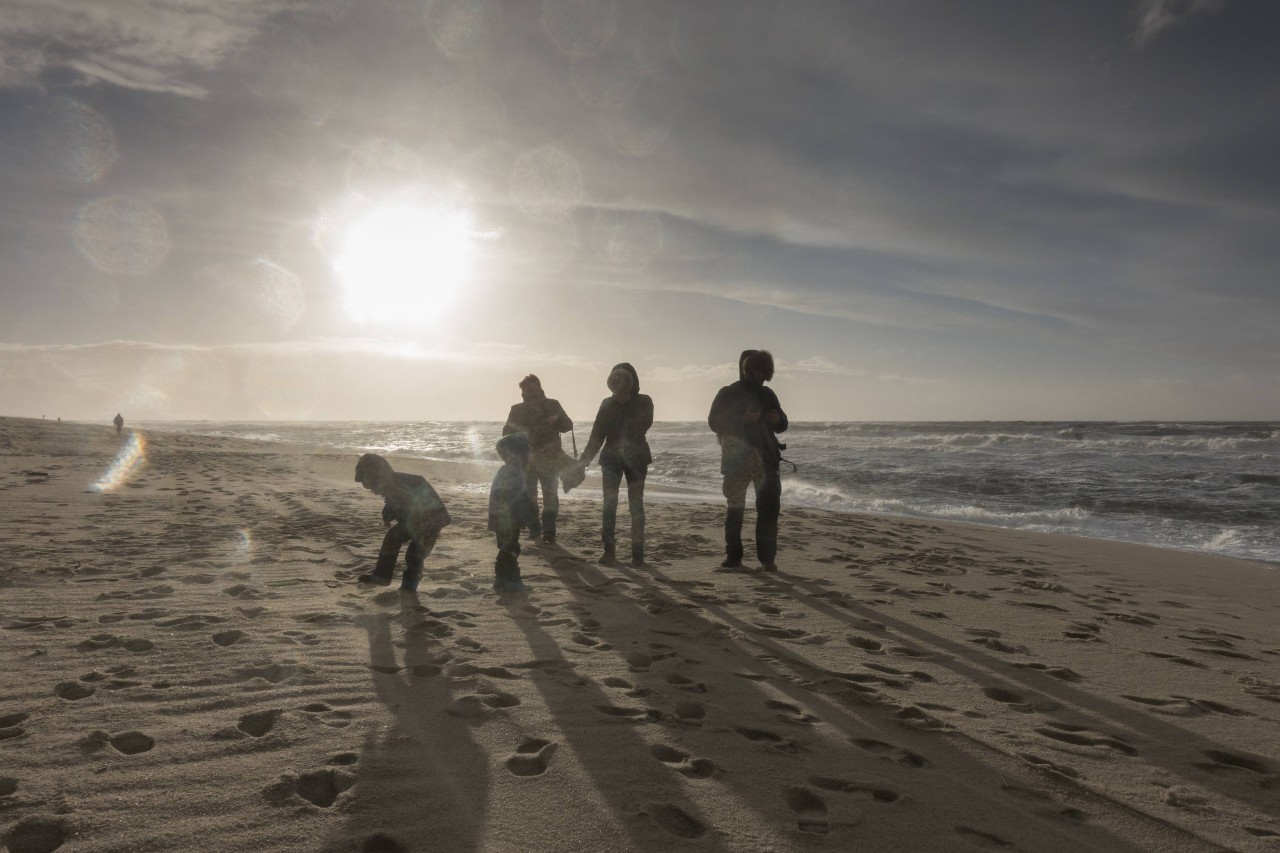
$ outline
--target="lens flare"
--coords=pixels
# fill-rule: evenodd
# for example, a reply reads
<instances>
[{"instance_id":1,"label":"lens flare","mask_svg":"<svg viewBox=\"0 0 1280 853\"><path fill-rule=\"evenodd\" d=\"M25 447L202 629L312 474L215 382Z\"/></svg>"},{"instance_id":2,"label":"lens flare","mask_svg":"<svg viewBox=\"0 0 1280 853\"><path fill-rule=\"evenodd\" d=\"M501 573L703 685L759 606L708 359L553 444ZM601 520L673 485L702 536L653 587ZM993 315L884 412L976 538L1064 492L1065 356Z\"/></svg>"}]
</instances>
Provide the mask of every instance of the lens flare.
<instances>
[{"instance_id":1,"label":"lens flare","mask_svg":"<svg viewBox=\"0 0 1280 853\"><path fill-rule=\"evenodd\" d=\"M126 484L138 475L146 466L146 441L143 433L131 431L130 436L121 447L112 463L99 479L89 486L89 490L104 493L112 492Z\"/></svg>"}]
</instances>

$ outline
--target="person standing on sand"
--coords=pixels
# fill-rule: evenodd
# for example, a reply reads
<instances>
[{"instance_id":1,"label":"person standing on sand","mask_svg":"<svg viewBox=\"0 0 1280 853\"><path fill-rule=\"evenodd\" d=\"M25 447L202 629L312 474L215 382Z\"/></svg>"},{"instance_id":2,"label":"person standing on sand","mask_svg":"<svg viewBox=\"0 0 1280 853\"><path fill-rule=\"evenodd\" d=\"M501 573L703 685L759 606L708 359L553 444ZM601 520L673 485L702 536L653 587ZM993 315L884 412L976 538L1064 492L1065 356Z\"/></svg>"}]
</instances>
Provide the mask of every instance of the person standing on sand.
<instances>
[{"instance_id":1,"label":"person standing on sand","mask_svg":"<svg viewBox=\"0 0 1280 853\"><path fill-rule=\"evenodd\" d=\"M519 536L521 527L535 522L538 507L529 496L525 482L525 471L529 465L530 447L527 437L519 432L504 436L498 441L496 449L504 463L495 476L491 484L488 511L488 529L495 534L498 553L495 563L494 590L500 592L524 592L527 588L522 581L518 559L521 551Z\"/></svg>"},{"instance_id":2,"label":"person standing on sand","mask_svg":"<svg viewBox=\"0 0 1280 853\"><path fill-rule=\"evenodd\" d=\"M781 451L784 447L775 436L788 428L788 420L775 393L763 384L774 376L774 357L766 350L745 350L739 358L739 381L720 389L711 406L708 423L720 443L723 492L727 502L725 525L726 558L721 564L725 569L742 566L743 552L741 532L745 514L746 486L753 486L756 499L756 552L763 571L777 571L776 559L781 490L780 473Z\"/></svg>"},{"instance_id":3,"label":"person standing on sand","mask_svg":"<svg viewBox=\"0 0 1280 853\"><path fill-rule=\"evenodd\" d=\"M645 436L653 421L654 411L652 398L639 392L638 375L630 363L621 363L613 367L607 381L611 396L603 400L597 413L589 440L579 459L579 464L585 468L599 452L603 486L602 536L604 551L599 561L601 565L616 565L616 517L622 478L626 477L631 524L631 565L643 566L645 545L645 522L643 496L647 468L653 459Z\"/></svg>"},{"instance_id":4,"label":"person standing on sand","mask_svg":"<svg viewBox=\"0 0 1280 853\"><path fill-rule=\"evenodd\" d=\"M451 522L451 518L440 497L426 479L418 475L395 472L385 458L368 452L358 459L354 479L375 494L384 498L382 517L386 532L374 571L358 576L359 583L386 586L391 583L400 549L407 541L408 547L405 557L406 567L402 577L401 591L415 592L421 579L425 559L431 552L441 530Z\"/></svg>"},{"instance_id":5,"label":"person standing on sand","mask_svg":"<svg viewBox=\"0 0 1280 853\"><path fill-rule=\"evenodd\" d=\"M554 543L559 502L557 491L559 473L564 466L566 459L559 434L572 430L573 424L558 401L547 397L537 376L529 373L519 384L523 402L513 405L503 429L503 436L519 433L526 435L530 449L529 461L526 470L526 491L535 508L535 515L527 522L531 537L541 537L544 542ZM540 521L536 513L538 489L541 485L543 503Z\"/></svg>"},{"instance_id":6,"label":"person standing on sand","mask_svg":"<svg viewBox=\"0 0 1280 853\"><path fill-rule=\"evenodd\" d=\"M117 435L120 435L124 424L124 420L122 414L118 413L113 420Z\"/></svg>"}]
</instances>

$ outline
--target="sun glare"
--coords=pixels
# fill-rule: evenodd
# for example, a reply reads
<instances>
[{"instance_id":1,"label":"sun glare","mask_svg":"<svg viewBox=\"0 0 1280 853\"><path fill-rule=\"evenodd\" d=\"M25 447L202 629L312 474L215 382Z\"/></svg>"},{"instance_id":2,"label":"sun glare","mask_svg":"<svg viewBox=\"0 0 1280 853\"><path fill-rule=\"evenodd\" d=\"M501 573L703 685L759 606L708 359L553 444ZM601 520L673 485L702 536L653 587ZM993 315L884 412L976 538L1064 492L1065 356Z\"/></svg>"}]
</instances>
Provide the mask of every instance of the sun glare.
<instances>
[{"instance_id":1,"label":"sun glare","mask_svg":"<svg viewBox=\"0 0 1280 853\"><path fill-rule=\"evenodd\" d=\"M420 323L437 316L458 297L469 276L474 258L474 236L468 219L460 213L437 210L409 203L375 208L350 224L343 236L333 266L343 288L348 315L359 322Z\"/></svg>"}]
</instances>

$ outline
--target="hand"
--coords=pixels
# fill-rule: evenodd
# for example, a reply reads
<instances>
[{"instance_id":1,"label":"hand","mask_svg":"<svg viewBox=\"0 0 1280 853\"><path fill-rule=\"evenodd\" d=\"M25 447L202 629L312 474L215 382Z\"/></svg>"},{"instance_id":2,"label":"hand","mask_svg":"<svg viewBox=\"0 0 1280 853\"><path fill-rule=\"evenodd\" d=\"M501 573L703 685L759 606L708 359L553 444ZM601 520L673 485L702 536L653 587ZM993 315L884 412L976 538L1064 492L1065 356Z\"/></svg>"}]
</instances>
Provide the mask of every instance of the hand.
<instances>
[{"instance_id":1,"label":"hand","mask_svg":"<svg viewBox=\"0 0 1280 853\"><path fill-rule=\"evenodd\" d=\"M780 416L777 410L769 410L764 414L764 418L767 423L772 426L776 426L780 421Z\"/></svg>"},{"instance_id":2,"label":"hand","mask_svg":"<svg viewBox=\"0 0 1280 853\"><path fill-rule=\"evenodd\" d=\"M390 529L393 523L393 522L388 520L384 520L383 522L385 530L386 529Z\"/></svg>"}]
</instances>

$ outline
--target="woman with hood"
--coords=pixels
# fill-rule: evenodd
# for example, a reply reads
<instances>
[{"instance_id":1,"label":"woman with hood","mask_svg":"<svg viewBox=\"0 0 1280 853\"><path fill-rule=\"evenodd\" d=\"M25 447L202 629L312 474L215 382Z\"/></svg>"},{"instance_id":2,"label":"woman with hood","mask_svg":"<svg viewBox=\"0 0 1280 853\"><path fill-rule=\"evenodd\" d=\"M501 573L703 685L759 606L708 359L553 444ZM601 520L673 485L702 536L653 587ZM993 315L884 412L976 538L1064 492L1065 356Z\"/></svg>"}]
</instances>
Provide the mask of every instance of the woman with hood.
<instances>
[{"instance_id":1,"label":"woman with hood","mask_svg":"<svg viewBox=\"0 0 1280 853\"><path fill-rule=\"evenodd\" d=\"M598 563L605 565L616 565L616 517L622 478L626 478L631 522L631 564L636 567L644 564L645 521L643 501L644 481L652 459L646 435L653 422L654 411L651 397L639 393L639 377L630 363L620 363L611 370L607 382L611 395L603 400L598 410L589 440L579 459L579 464L586 468L600 451L600 464L603 482L603 509L602 532L604 552Z\"/></svg>"}]
</instances>

